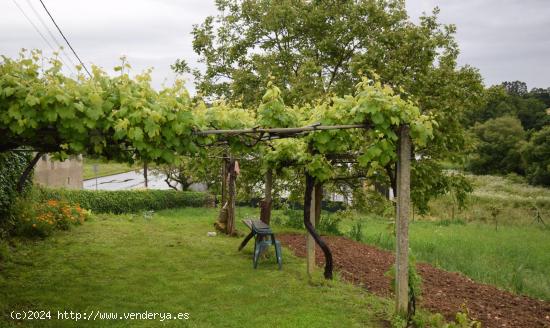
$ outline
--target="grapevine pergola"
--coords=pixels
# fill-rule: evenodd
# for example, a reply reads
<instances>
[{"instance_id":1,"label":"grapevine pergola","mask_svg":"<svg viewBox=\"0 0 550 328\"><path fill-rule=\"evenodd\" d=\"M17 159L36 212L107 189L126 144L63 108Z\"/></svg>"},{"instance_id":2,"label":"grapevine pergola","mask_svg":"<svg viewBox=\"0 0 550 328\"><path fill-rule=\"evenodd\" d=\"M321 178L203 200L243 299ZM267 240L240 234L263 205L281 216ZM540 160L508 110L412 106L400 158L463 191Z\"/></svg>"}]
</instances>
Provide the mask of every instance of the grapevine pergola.
<instances>
[{"instance_id":1,"label":"grapevine pergola","mask_svg":"<svg viewBox=\"0 0 550 328\"><path fill-rule=\"evenodd\" d=\"M357 85L353 95L319 100L316 104L298 108L286 106L277 87L269 83L260 105L255 109L245 109L219 101L207 104L193 101L185 89L183 82L176 82L174 86L158 92L151 87L148 72L131 79L123 67L119 67L120 76L112 77L94 66L92 79L81 76L74 80L61 74L61 63L55 58L50 61L50 67L44 70L40 53L34 52L14 60L2 57L0 68L0 151L20 149L54 153L61 159L72 154L88 154L130 163L136 159L151 163L175 163L180 155L206 154L209 146L224 144L233 152L237 153L263 142L270 142L270 149L263 154L262 160L267 166L291 162L304 166L306 185L304 201L304 224L308 232L308 273L313 272L315 242L321 247L326 257L325 277L332 277L332 260L330 250L315 231L316 195L317 184L332 179L334 172L330 157L343 155L352 157L354 163L371 172L396 164L397 218L396 295L398 312L407 312L408 294L408 221L410 197L410 169L413 143L415 148L424 146L432 136L432 125L437 124L433 117L422 114L412 102L403 100L389 87L365 78ZM235 225L233 215L230 230Z\"/></svg>"},{"instance_id":2,"label":"grapevine pergola","mask_svg":"<svg viewBox=\"0 0 550 328\"><path fill-rule=\"evenodd\" d=\"M396 307L399 312L404 313L408 310L409 295L408 276L408 225L410 206L411 141L407 124L399 127L399 141L397 151L397 204L396 227L396 261L395 265L396 275ZM330 126L317 124L309 126L290 128L260 128L225 130L210 130L196 131L197 135L215 135L230 136L253 135L257 141L265 141L286 138L293 138L317 131L330 130L357 129L370 129L369 124L339 125ZM306 174L306 188L304 200L304 224L308 232L306 244L307 271L310 276L313 272L315 265L315 243L323 250L325 258L325 277L332 279L332 255L330 249L315 230L316 201L312 201L315 196L315 190L311 175ZM229 214L229 218L234 220L234 214ZM230 222L229 226L234 228L234 222Z\"/></svg>"}]
</instances>

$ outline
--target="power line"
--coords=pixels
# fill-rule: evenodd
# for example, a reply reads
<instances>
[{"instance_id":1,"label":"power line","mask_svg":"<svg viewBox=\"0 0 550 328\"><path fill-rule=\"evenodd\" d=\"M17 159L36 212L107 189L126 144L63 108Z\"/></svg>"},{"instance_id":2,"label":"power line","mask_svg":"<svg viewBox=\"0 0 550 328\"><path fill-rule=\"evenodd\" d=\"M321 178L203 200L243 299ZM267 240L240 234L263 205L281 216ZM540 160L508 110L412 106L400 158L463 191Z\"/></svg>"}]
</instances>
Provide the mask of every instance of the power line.
<instances>
[{"instance_id":1,"label":"power line","mask_svg":"<svg viewBox=\"0 0 550 328\"><path fill-rule=\"evenodd\" d=\"M51 44L43 34L29 17L22 8L16 1L17 0L12 0L12 1L17 7L30 24L32 25L35 30L41 37L52 50L54 50L54 48Z\"/></svg>"},{"instance_id":2,"label":"power line","mask_svg":"<svg viewBox=\"0 0 550 328\"><path fill-rule=\"evenodd\" d=\"M68 40L65 36L52 16L42 0L39 0L48 15L65 41L75 56L78 60L89 76L91 79L92 75L91 74L85 65L71 45Z\"/></svg>"},{"instance_id":3,"label":"power line","mask_svg":"<svg viewBox=\"0 0 550 328\"><path fill-rule=\"evenodd\" d=\"M27 3L44 28L48 33L51 38L55 43L57 46L69 61L73 67L76 66L72 59L61 45L58 40L52 32L42 17L35 8L31 1L32 0L26 0Z\"/></svg>"},{"instance_id":4,"label":"power line","mask_svg":"<svg viewBox=\"0 0 550 328\"><path fill-rule=\"evenodd\" d=\"M12 0L12 1L17 7L23 15L32 26L35 30L40 36L43 40L50 48L53 52L57 51L55 49L48 40L38 28L30 18L25 12L21 6L15 1L17 0ZM71 73L75 74L75 73L71 68L70 66L66 64L66 63L61 56L60 59L66 67L68 67L71 72Z\"/></svg>"}]
</instances>

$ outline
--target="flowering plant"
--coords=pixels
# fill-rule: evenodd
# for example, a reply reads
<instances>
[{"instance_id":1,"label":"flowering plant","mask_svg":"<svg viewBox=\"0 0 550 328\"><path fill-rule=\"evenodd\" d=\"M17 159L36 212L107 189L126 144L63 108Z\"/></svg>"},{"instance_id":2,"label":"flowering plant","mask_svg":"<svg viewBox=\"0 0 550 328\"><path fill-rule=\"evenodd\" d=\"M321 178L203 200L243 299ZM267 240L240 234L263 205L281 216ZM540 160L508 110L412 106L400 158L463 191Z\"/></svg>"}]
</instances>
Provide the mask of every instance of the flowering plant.
<instances>
[{"instance_id":1,"label":"flowering plant","mask_svg":"<svg viewBox=\"0 0 550 328\"><path fill-rule=\"evenodd\" d=\"M18 228L19 232L23 235L44 237L51 234L55 229L68 230L71 225L79 225L89 218L89 212L82 208L78 204L74 205L66 202L51 199L45 202L35 203L25 206L25 210L20 213Z\"/></svg>"}]
</instances>

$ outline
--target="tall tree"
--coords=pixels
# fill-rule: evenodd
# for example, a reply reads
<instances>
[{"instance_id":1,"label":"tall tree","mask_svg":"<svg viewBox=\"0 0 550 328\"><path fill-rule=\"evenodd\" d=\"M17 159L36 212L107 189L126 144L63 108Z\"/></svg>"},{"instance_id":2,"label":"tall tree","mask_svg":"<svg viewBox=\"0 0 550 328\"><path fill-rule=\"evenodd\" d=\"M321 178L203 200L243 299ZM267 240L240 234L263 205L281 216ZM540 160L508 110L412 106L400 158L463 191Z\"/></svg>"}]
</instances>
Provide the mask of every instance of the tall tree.
<instances>
[{"instance_id":1,"label":"tall tree","mask_svg":"<svg viewBox=\"0 0 550 328\"><path fill-rule=\"evenodd\" d=\"M545 89L543 88L533 88L529 93L530 96L535 98L541 101L545 104L546 108L550 108L550 87Z\"/></svg>"},{"instance_id":2,"label":"tall tree","mask_svg":"<svg viewBox=\"0 0 550 328\"><path fill-rule=\"evenodd\" d=\"M542 101L536 98L532 97L528 97L524 98L515 98L516 114L518 118L519 118L525 130L540 130L544 126L550 124L549 116L546 111L547 107Z\"/></svg>"},{"instance_id":3,"label":"tall tree","mask_svg":"<svg viewBox=\"0 0 550 328\"><path fill-rule=\"evenodd\" d=\"M434 131L436 138L427 147L414 149L421 161L428 163L430 174L442 177L444 173L437 163L441 160L458 160L466 146L461 121L464 111L477 105L483 90L479 73L471 67L457 68L458 46L454 39L455 26L437 23L437 8L432 15L422 17L417 25L409 22L403 0L317 1L283 0L277 1L250 0L217 0L219 15L210 17L193 29L193 47L206 69L194 71L198 93L205 98L223 96L248 108L258 103L258 95L264 92L265 81L271 78L282 90L282 97L287 105L300 105L336 95L348 94L365 74L375 76L384 83L395 87L400 96L416 102L424 113L434 115L439 124ZM417 194L433 196L445 193L446 185L422 178L420 165L413 180ZM188 71L188 64L179 59L173 66L176 71ZM395 169L388 166L386 181L395 181Z\"/></svg>"},{"instance_id":4,"label":"tall tree","mask_svg":"<svg viewBox=\"0 0 550 328\"><path fill-rule=\"evenodd\" d=\"M470 109L466 114L464 123L466 127L472 127L477 123L483 123L490 119L494 119L506 115L516 115L516 109L512 101L512 97L502 85L494 85L484 90L481 105Z\"/></svg>"},{"instance_id":5,"label":"tall tree","mask_svg":"<svg viewBox=\"0 0 550 328\"><path fill-rule=\"evenodd\" d=\"M533 134L529 142L524 149L524 155L527 163L526 168L527 177L530 183L540 185L550 186L550 126L547 126Z\"/></svg>"},{"instance_id":6,"label":"tall tree","mask_svg":"<svg viewBox=\"0 0 550 328\"><path fill-rule=\"evenodd\" d=\"M520 95L516 91L511 91L503 85L510 82L505 82L502 84L489 87L484 91L481 105L477 107L472 108L467 114L464 122L467 127L471 127L477 123L483 123L488 120L508 115L515 116L519 118L525 130L538 130L550 122L546 110L548 108L544 102L544 89Z\"/></svg>"},{"instance_id":7,"label":"tall tree","mask_svg":"<svg viewBox=\"0 0 550 328\"><path fill-rule=\"evenodd\" d=\"M502 85L506 90L509 94L519 96L525 96L528 92L527 84L525 82L519 81L506 81L502 83Z\"/></svg>"},{"instance_id":8,"label":"tall tree","mask_svg":"<svg viewBox=\"0 0 550 328\"><path fill-rule=\"evenodd\" d=\"M474 173L481 174L501 174L512 173L524 174L524 167L521 154L521 149L525 142L526 134L520 122L517 118L510 116L504 116L498 118L489 120L482 124L477 123L472 130L477 138L477 147L475 155L470 160L469 167Z\"/></svg>"}]
</instances>

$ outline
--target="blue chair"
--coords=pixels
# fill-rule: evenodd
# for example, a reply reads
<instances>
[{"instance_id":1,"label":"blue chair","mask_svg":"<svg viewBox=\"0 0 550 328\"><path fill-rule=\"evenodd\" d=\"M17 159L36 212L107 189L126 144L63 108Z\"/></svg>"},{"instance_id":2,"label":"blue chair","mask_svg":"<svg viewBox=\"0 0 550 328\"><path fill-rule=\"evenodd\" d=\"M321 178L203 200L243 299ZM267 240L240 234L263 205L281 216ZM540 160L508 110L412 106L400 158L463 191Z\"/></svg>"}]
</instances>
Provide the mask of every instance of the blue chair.
<instances>
[{"instance_id":1,"label":"blue chair","mask_svg":"<svg viewBox=\"0 0 550 328\"><path fill-rule=\"evenodd\" d=\"M269 226L260 220L255 220L247 219L242 221L246 225L251 229L251 233L244 239L239 248L239 252L245 246L252 237L255 237L253 261L253 266L256 270L260 256L272 245L275 247L275 251L279 270L282 269L282 253L280 243L275 237L275 235Z\"/></svg>"}]
</instances>

